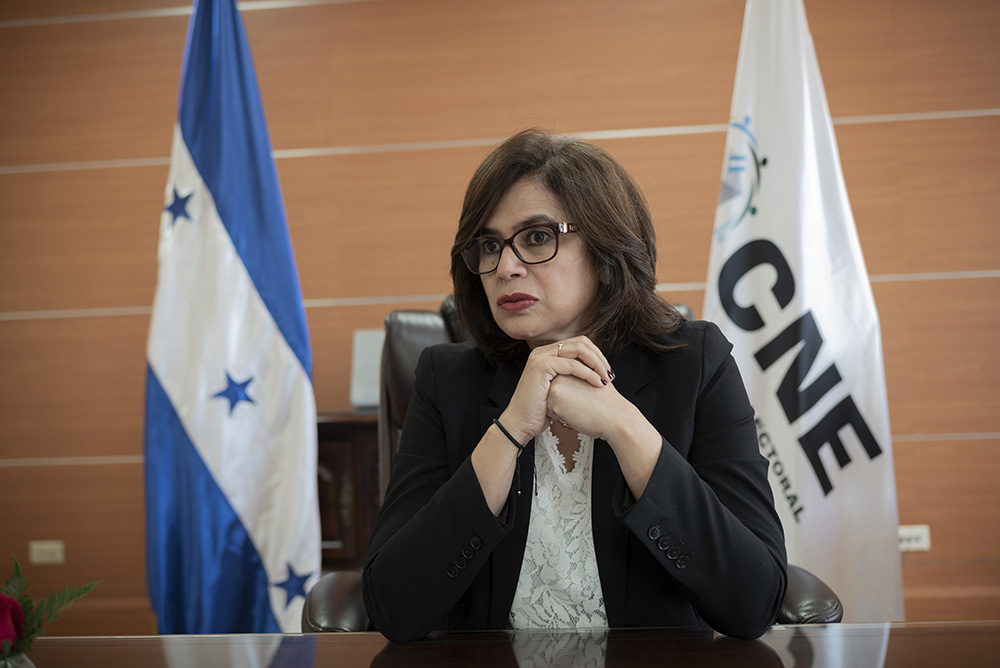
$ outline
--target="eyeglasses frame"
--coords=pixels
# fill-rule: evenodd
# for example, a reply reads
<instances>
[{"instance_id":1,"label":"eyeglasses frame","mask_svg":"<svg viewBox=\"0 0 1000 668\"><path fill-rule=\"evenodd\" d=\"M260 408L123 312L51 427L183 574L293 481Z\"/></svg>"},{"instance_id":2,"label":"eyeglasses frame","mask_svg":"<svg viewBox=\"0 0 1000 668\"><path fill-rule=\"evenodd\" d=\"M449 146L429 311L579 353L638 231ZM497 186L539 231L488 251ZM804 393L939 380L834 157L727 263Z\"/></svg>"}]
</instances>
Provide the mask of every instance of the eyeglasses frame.
<instances>
[{"instance_id":1,"label":"eyeglasses frame","mask_svg":"<svg viewBox=\"0 0 1000 668\"><path fill-rule=\"evenodd\" d=\"M470 272L476 275L483 276L497 271L504 250L509 246L521 263L528 265L539 265L550 261L557 256L559 248L559 239L562 234L573 233L577 232L577 225L564 222L542 222L533 224L520 229L506 239L491 237L503 243L497 255L497 266L490 271L480 272L473 270L469 264L468 251L484 237L479 235L471 241L461 253L465 265ZM513 242L514 238L525 231L541 227L551 229L555 234L556 248L552 256L545 260L534 262L527 261L521 256Z\"/></svg>"}]
</instances>

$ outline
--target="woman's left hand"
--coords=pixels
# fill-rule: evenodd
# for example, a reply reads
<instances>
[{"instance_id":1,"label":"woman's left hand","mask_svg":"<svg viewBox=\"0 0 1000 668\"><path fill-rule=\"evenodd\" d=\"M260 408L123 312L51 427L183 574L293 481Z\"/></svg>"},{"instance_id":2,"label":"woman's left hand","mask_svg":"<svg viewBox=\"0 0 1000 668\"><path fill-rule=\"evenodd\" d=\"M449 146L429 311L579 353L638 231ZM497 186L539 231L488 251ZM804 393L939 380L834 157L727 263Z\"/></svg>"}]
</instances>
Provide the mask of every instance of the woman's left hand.
<instances>
[{"instance_id":1,"label":"woman's left hand","mask_svg":"<svg viewBox=\"0 0 1000 668\"><path fill-rule=\"evenodd\" d=\"M631 412L639 413L637 409L616 390L613 382L604 387L599 388L576 377L563 375L552 379L547 401L549 417L571 426L578 431L594 438L610 441L618 431L619 423L636 417Z\"/></svg>"},{"instance_id":2,"label":"woman's left hand","mask_svg":"<svg viewBox=\"0 0 1000 668\"><path fill-rule=\"evenodd\" d=\"M547 403L550 417L570 426L581 433L607 442L614 451L626 481L635 499L639 499L642 495L658 460L662 446L662 437L636 406L618 392L612 383L602 387L596 387L578 378L571 376L558 376L552 380Z\"/></svg>"}]
</instances>

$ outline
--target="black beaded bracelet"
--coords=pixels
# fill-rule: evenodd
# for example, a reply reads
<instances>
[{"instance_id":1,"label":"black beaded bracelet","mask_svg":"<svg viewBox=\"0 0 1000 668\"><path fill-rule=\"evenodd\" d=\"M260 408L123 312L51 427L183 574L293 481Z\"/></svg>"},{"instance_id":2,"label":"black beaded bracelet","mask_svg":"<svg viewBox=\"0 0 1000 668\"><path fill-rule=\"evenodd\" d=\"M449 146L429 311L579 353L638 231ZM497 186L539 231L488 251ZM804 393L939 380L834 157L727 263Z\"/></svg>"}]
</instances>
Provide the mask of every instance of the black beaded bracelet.
<instances>
[{"instance_id":1,"label":"black beaded bracelet","mask_svg":"<svg viewBox=\"0 0 1000 668\"><path fill-rule=\"evenodd\" d=\"M519 443L503 426L498 419L493 419L493 424L495 424L500 430L510 441L519 451L524 451L525 446Z\"/></svg>"},{"instance_id":2,"label":"black beaded bracelet","mask_svg":"<svg viewBox=\"0 0 1000 668\"><path fill-rule=\"evenodd\" d=\"M524 451L526 446L519 443L503 426L498 419L493 419L493 422L518 450L519 454ZM519 497L521 493L520 472L520 466L515 464L515 478L514 483L517 490L517 494ZM534 484L534 490L537 497L537 475L533 458L531 462L532 472L532 477Z\"/></svg>"}]
</instances>

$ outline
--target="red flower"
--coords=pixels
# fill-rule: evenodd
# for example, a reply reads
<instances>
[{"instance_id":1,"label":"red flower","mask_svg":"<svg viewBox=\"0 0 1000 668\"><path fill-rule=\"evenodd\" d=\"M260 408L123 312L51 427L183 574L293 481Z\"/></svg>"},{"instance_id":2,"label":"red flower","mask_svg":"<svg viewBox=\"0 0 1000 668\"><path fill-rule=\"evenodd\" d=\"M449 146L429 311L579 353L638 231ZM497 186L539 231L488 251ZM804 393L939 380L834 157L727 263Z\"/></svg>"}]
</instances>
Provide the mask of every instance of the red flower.
<instances>
[{"instance_id":1,"label":"red flower","mask_svg":"<svg viewBox=\"0 0 1000 668\"><path fill-rule=\"evenodd\" d=\"M0 593L0 645L5 640L9 640L12 646L23 636L24 616L20 603L6 594Z\"/></svg>"}]
</instances>

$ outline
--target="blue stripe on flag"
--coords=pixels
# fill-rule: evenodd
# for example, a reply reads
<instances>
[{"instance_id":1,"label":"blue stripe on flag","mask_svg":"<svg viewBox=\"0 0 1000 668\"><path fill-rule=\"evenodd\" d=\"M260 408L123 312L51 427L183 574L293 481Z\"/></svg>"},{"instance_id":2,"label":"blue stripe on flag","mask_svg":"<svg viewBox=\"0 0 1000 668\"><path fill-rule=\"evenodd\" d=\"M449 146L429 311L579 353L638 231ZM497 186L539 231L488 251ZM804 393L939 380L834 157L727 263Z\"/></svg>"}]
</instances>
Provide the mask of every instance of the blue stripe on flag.
<instances>
[{"instance_id":1,"label":"blue stripe on flag","mask_svg":"<svg viewBox=\"0 0 1000 668\"><path fill-rule=\"evenodd\" d=\"M147 532L147 570L152 607L157 612L160 633L217 633L221 628L233 632L272 633L282 632L270 606L268 578L260 558L246 530L193 444L152 368L147 366L145 441L145 472L147 527L157 527Z\"/></svg>"},{"instance_id":2,"label":"blue stripe on flag","mask_svg":"<svg viewBox=\"0 0 1000 668\"><path fill-rule=\"evenodd\" d=\"M191 25L180 96L179 125L192 159L213 197L221 219L266 306L311 380L311 353L299 282L288 278L298 276L285 217L285 212L249 46L235 2L198 0Z\"/></svg>"}]
</instances>

